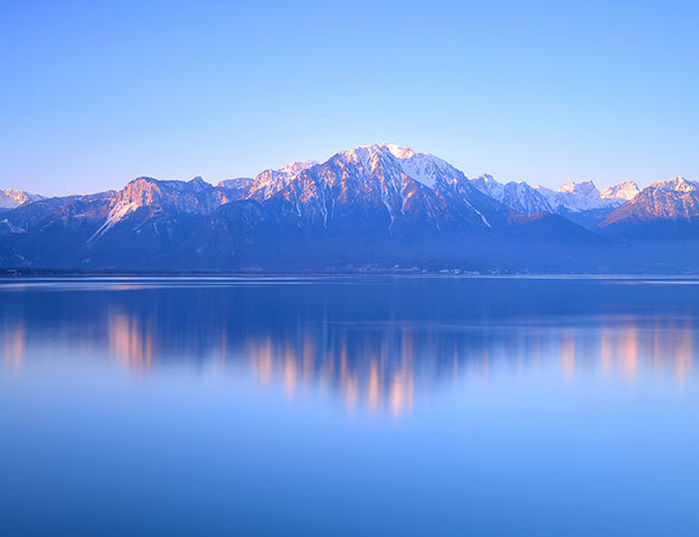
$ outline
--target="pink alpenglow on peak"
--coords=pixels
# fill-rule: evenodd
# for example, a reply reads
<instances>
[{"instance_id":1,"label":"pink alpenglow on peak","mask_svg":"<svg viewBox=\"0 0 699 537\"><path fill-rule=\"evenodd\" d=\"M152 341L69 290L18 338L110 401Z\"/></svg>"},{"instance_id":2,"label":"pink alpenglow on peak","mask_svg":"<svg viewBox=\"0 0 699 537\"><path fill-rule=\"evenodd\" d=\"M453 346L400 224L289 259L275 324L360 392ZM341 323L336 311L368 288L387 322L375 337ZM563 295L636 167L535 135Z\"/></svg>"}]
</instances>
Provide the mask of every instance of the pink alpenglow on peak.
<instances>
[{"instance_id":1,"label":"pink alpenglow on peak","mask_svg":"<svg viewBox=\"0 0 699 537\"><path fill-rule=\"evenodd\" d=\"M686 180L684 177L676 176L669 180L656 182L649 185L649 188L661 189L663 190L681 192L693 192L697 190L697 182Z\"/></svg>"},{"instance_id":2,"label":"pink alpenglow on peak","mask_svg":"<svg viewBox=\"0 0 699 537\"><path fill-rule=\"evenodd\" d=\"M319 163L313 160L305 160L290 163L276 170L272 169L265 170L257 175L253 181L249 196L258 199L267 199L283 189L302 172Z\"/></svg>"},{"instance_id":3,"label":"pink alpenglow on peak","mask_svg":"<svg viewBox=\"0 0 699 537\"><path fill-rule=\"evenodd\" d=\"M564 184L559 188L558 193L574 193L586 195L593 194L597 191L597 189L593 182L589 180L584 181L571 181Z\"/></svg>"},{"instance_id":4,"label":"pink alpenglow on peak","mask_svg":"<svg viewBox=\"0 0 699 537\"><path fill-rule=\"evenodd\" d=\"M411 148L407 146L402 146L394 144L378 144L384 146L398 159L407 159L412 157L416 155L416 152Z\"/></svg>"},{"instance_id":5,"label":"pink alpenglow on peak","mask_svg":"<svg viewBox=\"0 0 699 537\"><path fill-rule=\"evenodd\" d=\"M14 189L9 188L0 192L0 208L6 209L13 208L35 201L42 199L44 199L43 196L32 194L22 190Z\"/></svg>"},{"instance_id":6,"label":"pink alpenglow on peak","mask_svg":"<svg viewBox=\"0 0 699 537\"><path fill-rule=\"evenodd\" d=\"M635 197L640 191L638 185L633 181L627 181L608 187L601 191L601 198L606 199L613 199L629 201Z\"/></svg>"}]
</instances>

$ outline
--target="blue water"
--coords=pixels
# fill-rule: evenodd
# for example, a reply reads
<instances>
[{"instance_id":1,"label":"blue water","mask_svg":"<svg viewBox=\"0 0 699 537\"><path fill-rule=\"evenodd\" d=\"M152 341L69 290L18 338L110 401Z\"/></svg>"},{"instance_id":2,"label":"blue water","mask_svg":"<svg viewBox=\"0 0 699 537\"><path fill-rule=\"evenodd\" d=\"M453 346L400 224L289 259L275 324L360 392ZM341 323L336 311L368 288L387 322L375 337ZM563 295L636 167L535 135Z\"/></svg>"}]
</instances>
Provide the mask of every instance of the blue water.
<instances>
[{"instance_id":1,"label":"blue water","mask_svg":"<svg viewBox=\"0 0 699 537\"><path fill-rule=\"evenodd\" d=\"M0 535L699 535L699 389L699 282L689 279L579 279L361 276L357 277L4 279L0 288Z\"/></svg>"}]
</instances>

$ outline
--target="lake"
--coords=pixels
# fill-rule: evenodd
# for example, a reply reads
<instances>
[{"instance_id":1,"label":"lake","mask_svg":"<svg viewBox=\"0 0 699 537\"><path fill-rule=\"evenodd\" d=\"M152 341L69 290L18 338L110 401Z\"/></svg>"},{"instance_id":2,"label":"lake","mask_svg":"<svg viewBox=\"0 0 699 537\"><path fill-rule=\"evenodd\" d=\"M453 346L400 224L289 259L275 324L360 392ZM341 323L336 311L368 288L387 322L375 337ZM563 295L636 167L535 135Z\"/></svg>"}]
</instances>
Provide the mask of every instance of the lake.
<instances>
[{"instance_id":1,"label":"lake","mask_svg":"<svg viewBox=\"0 0 699 537\"><path fill-rule=\"evenodd\" d=\"M367 275L323 277L179 277L6 278L0 285L0 535L698 535L699 447L699 281L687 278L545 278Z\"/></svg>"}]
</instances>

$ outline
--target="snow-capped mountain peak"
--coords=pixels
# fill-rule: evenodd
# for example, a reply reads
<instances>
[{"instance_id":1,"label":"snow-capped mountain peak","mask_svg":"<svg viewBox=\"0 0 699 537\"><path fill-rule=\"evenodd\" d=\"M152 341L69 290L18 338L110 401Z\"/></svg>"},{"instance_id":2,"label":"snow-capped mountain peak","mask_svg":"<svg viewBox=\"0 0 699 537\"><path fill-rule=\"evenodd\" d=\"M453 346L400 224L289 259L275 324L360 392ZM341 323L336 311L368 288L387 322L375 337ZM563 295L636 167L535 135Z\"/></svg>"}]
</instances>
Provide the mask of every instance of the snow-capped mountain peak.
<instances>
[{"instance_id":1,"label":"snow-capped mountain peak","mask_svg":"<svg viewBox=\"0 0 699 537\"><path fill-rule=\"evenodd\" d=\"M295 178L305 170L317 164L315 160L305 160L290 163L276 170L272 169L265 170L257 175L253 180L250 192L251 197L266 199L283 189Z\"/></svg>"},{"instance_id":2,"label":"snow-capped mountain peak","mask_svg":"<svg viewBox=\"0 0 699 537\"><path fill-rule=\"evenodd\" d=\"M292 162L280 168L277 172L292 177L297 175L306 169L309 168L318 163L317 161L313 160L305 160L299 161Z\"/></svg>"},{"instance_id":3,"label":"snow-capped mountain peak","mask_svg":"<svg viewBox=\"0 0 699 537\"><path fill-rule=\"evenodd\" d=\"M464 174L442 159L428 153L418 153L409 147L385 143L360 146L337 154L333 158L340 158L348 162L353 162L359 165L367 171L373 171L379 162L387 162L387 160L393 160L404 174L426 186L433 188L438 181L454 182L465 178Z\"/></svg>"},{"instance_id":4,"label":"snow-capped mountain peak","mask_svg":"<svg viewBox=\"0 0 699 537\"><path fill-rule=\"evenodd\" d=\"M573 181L563 184L552 197L549 192L548 198L553 207L559 210L565 210L573 212L579 212L600 209L615 204L615 200L606 199L602 199L601 193L591 180L585 181Z\"/></svg>"},{"instance_id":5,"label":"snow-capped mountain peak","mask_svg":"<svg viewBox=\"0 0 699 537\"><path fill-rule=\"evenodd\" d=\"M602 209L611 209L619 206L634 198L639 191L638 187L635 182L629 181L614 185L601 191L596 187L592 181L571 181L561 186L557 191L541 186L535 187L548 201L556 212L564 212L581 213L587 211L594 211Z\"/></svg>"},{"instance_id":6,"label":"snow-capped mountain peak","mask_svg":"<svg viewBox=\"0 0 699 537\"><path fill-rule=\"evenodd\" d=\"M93 263L97 266L116 266L134 259L145 266L161 259L202 260L224 267L257 267L260 260L271 259L286 251L296 256L294 241L314 249L316 267L339 259L348 266L357 262L355 252L364 252L366 242L381 257L384 249L404 262L416 240L429 247L414 259L430 259L461 252L480 263L479 256L469 250L469 238L477 245L505 239L505 256L515 241L531 241L539 246L581 239L581 244L593 244L600 229L620 234L644 233L657 223L658 236L695 236L699 212L699 184L680 177L655 183L639 192L636 183L628 181L600 190L590 181L572 181L555 190L518 181L500 182L488 173L469 179L465 174L441 158L396 144L383 143L360 146L335 154L323 162L301 161L261 172L254 178L241 177L225 180L214 186L197 177L188 181L162 181L146 177L135 179L119 190L92 196L69 196L30 203L31 195L15 190L0 191L0 202L6 201L0 217L0 237L8 236L11 248L3 254L15 264L34 254L32 233L49 246L70 237L75 257L56 257L59 263ZM28 234L15 242L16 235Z\"/></svg>"},{"instance_id":7,"label":"snow-capped mountain peak","mask_svg":"<svg viewBox=\"0 0 699 537\"><path fill-rule=\"evenodd\" d=\"M518 182L512 181L503 184L494 179L492 175L487 174L483 174L479 176L471 179L471 183L478 189L485 194L493 198L514 210L527 215L531 215L542 212L553 212L551 205L545 196L536 189L523 181Z\"/></svg>"},{"instance_id":8,"label":"snow-capped mountain peak","mask_svg":"<svg viewBox=\"0 0 699 537\"><path fill-rule=\"evenodd\" d=\"M688 180L683 177L677 176L669 180L652 183L649 187L663 190L681 192L696 192L698 184L696 182Z\"/></svg>"},{"instance_id":9,"label":"snow-capped mountain peak","mask_svg":"<svg viewBox=\"0 0 699 537\"><path fill-rule=\"evenodd\" d=\"M144 208L151 208L154 213L171 210L184 214L190 214L201 215L210 213L226 201L225 190L214 187L200 177L196 177L187 182L174 180L158 180L148 177L139 177L129 182L124 188L110 196L110 209L106 219L97 231L92 236L91 241L105 233L128 216Z\"/></svg>"},{"instance_id":10,"label":"snow-capped mountain peak","mask_svg":"<svg viewBox=\"0 0 699 537\"><path fill-rule=\"evenodd\" d=\"M612 199L628 201L634 198L640 191L638 185L633 181L626 181L621 183L611 186L602 190L600 194L602 199Z\"/></svg>"},{"instance_id":11,"label":"snow-capped mountain peak","mask_svg":"<svg viewBox=\"0 0 699 537\"><path fill-rule=\"evenodd\" d=\"M429 153L419 153L408 147L403 147L390 144L383 144L399 162L401 167L406 175L431 188L435 187L438 181L443 181L448 183L452 183L467 178L464 174L444 160Z\"/></svg>"},{"instance_id":12,"label":"snow-capped mountain peak","mask_svg":"<svg viewBox=\"0 0 699 537\"><path fill-rule=\"evenodd\" d=\"M346 155L368 153L377 153L375 152L383 153L388 152L398 159L405 159L413 156L417 153L410 147L396 144L382 142L368 145L360 145L348 150L339 153Z\"/></svg>"},{"instance_id":13,"label":"snow-capped mountain peak","mask_svg":"<svg viewBox=\"0 0 699 537\"><path fill-rule=\"evenodd\" d=\"M558 191L560 193L572 193L580 195L589 196L595 196L599 191L592 181L587 180L585 181L571 181L561 186Z\"/></svg>"},{"instance_id":14,"label":"snow-capped mountain peak","mask_svg":"<svg viewBox=\"0 0 699 537\"><path fill-rule=\"evenodd\" d=\"M479 190L485 194L499 201L502 201L504 194L504 184L497 181L492 175L486 173L470 179L471 183Z\"/></svg>"},{"instance_id":15,"label":"snow-capped mountain peak","mask_svg":"<svg viewBox=\"0 0 699 537\"><path fill-rule=\"evenodd\" d=\"M14 208L24 204L42 199L45 197L38 195L29 193L25 191L16 189L7 189L0 192L0 208Z\"/></svg>"},{"instance_id":16,"label":"snow-capped mountain peak","mask_svg":"<svg viewBox=\"0 0 699 537\"><path fill-rule=\"evenodd\" d=\"M406 146L402 146L395 144L390 144L384 143L379 145L387 148L396 158L401 159L407 159L412 157L416 155L416 152L411 148Z\"/></svg>"},{"instance_id":17,"label":"snow-capped mountain peak","mask_svg":"<svg viewBox=\"0 0 699 537\"><path fill-rule=\"evenodd\" d=\"M656 182L643 189L633 199L610 214L602 224L608 226L629 229L633 226L641 225L645 227L644 232L649 231L663 236L667 231L663 228L653 229L654 224L662 221L687 222L695 222L699 216L699 183L680 177L675 177L669 180ZM638 230L631 232L638 235Z\"/></svg>"}]
</instances>

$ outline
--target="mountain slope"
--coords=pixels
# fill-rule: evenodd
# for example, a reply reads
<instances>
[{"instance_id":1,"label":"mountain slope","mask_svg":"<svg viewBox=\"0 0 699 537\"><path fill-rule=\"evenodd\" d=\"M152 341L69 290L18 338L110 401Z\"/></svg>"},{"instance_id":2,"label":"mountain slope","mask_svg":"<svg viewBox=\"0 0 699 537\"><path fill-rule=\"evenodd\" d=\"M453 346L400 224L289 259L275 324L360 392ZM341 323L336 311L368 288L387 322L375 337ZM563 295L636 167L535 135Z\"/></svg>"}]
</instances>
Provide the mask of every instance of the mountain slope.
<instances>
[{"instance_id":1,"label":"mountain slope","mask_svg":"<svg viewBox=\"0 0 699 537\"><path fill-rule=\"evenodd\" d=\"M362 146L335 154L325 162L309 167L290 179L285 187L264 199L276 207L276 211L299 227L307 226L328 230L373 230L379 233L396 233L436 231L452 226L483 230L493 227L488 217L505 211L503 207L473 189L463 174L440 159L388 144L378 144L370 146ZM421 181L409 175L408 171L417 175Z\"/></svg>"},{"instance_id":2,"label":"mountain slope","mask_svg":"<svg viewBox=\"0 0 699 537\"><path fill-rule=\"evenodd\" d=\"M9 266L156 269L275 270L353 270L363 267L458 267L468 270L594 270L605 265L595 255L609 256L610 241L560 216L567 211L576 215L617 206L633 195L633 185L621 185L601 193L590 183L574 183L547 198L546 192L523 183L500 184L488 175L471 180L461 171L439 157L394 144L375 144L339 152L323 162L300 161L276 170L265 170L253 178L228 179L214 186L198 178L188 181L163 181L146 177L137 178L119 190L94 195L32 200L0 214L0 265Z\"/></svg>"},{"instance_id":3,"label":"mountain slope","mask_svg":"<svg viewBox=\"0 0 699 537\"><path fill-rule=\"evenodd\" d=\"M635 238L676 239L683 239L699 235L699 184L681 177L675 177L667 181L656 182L645 188L628 203L609 214L599 226L609 233Z\"/></svg>"}]
</instances>

